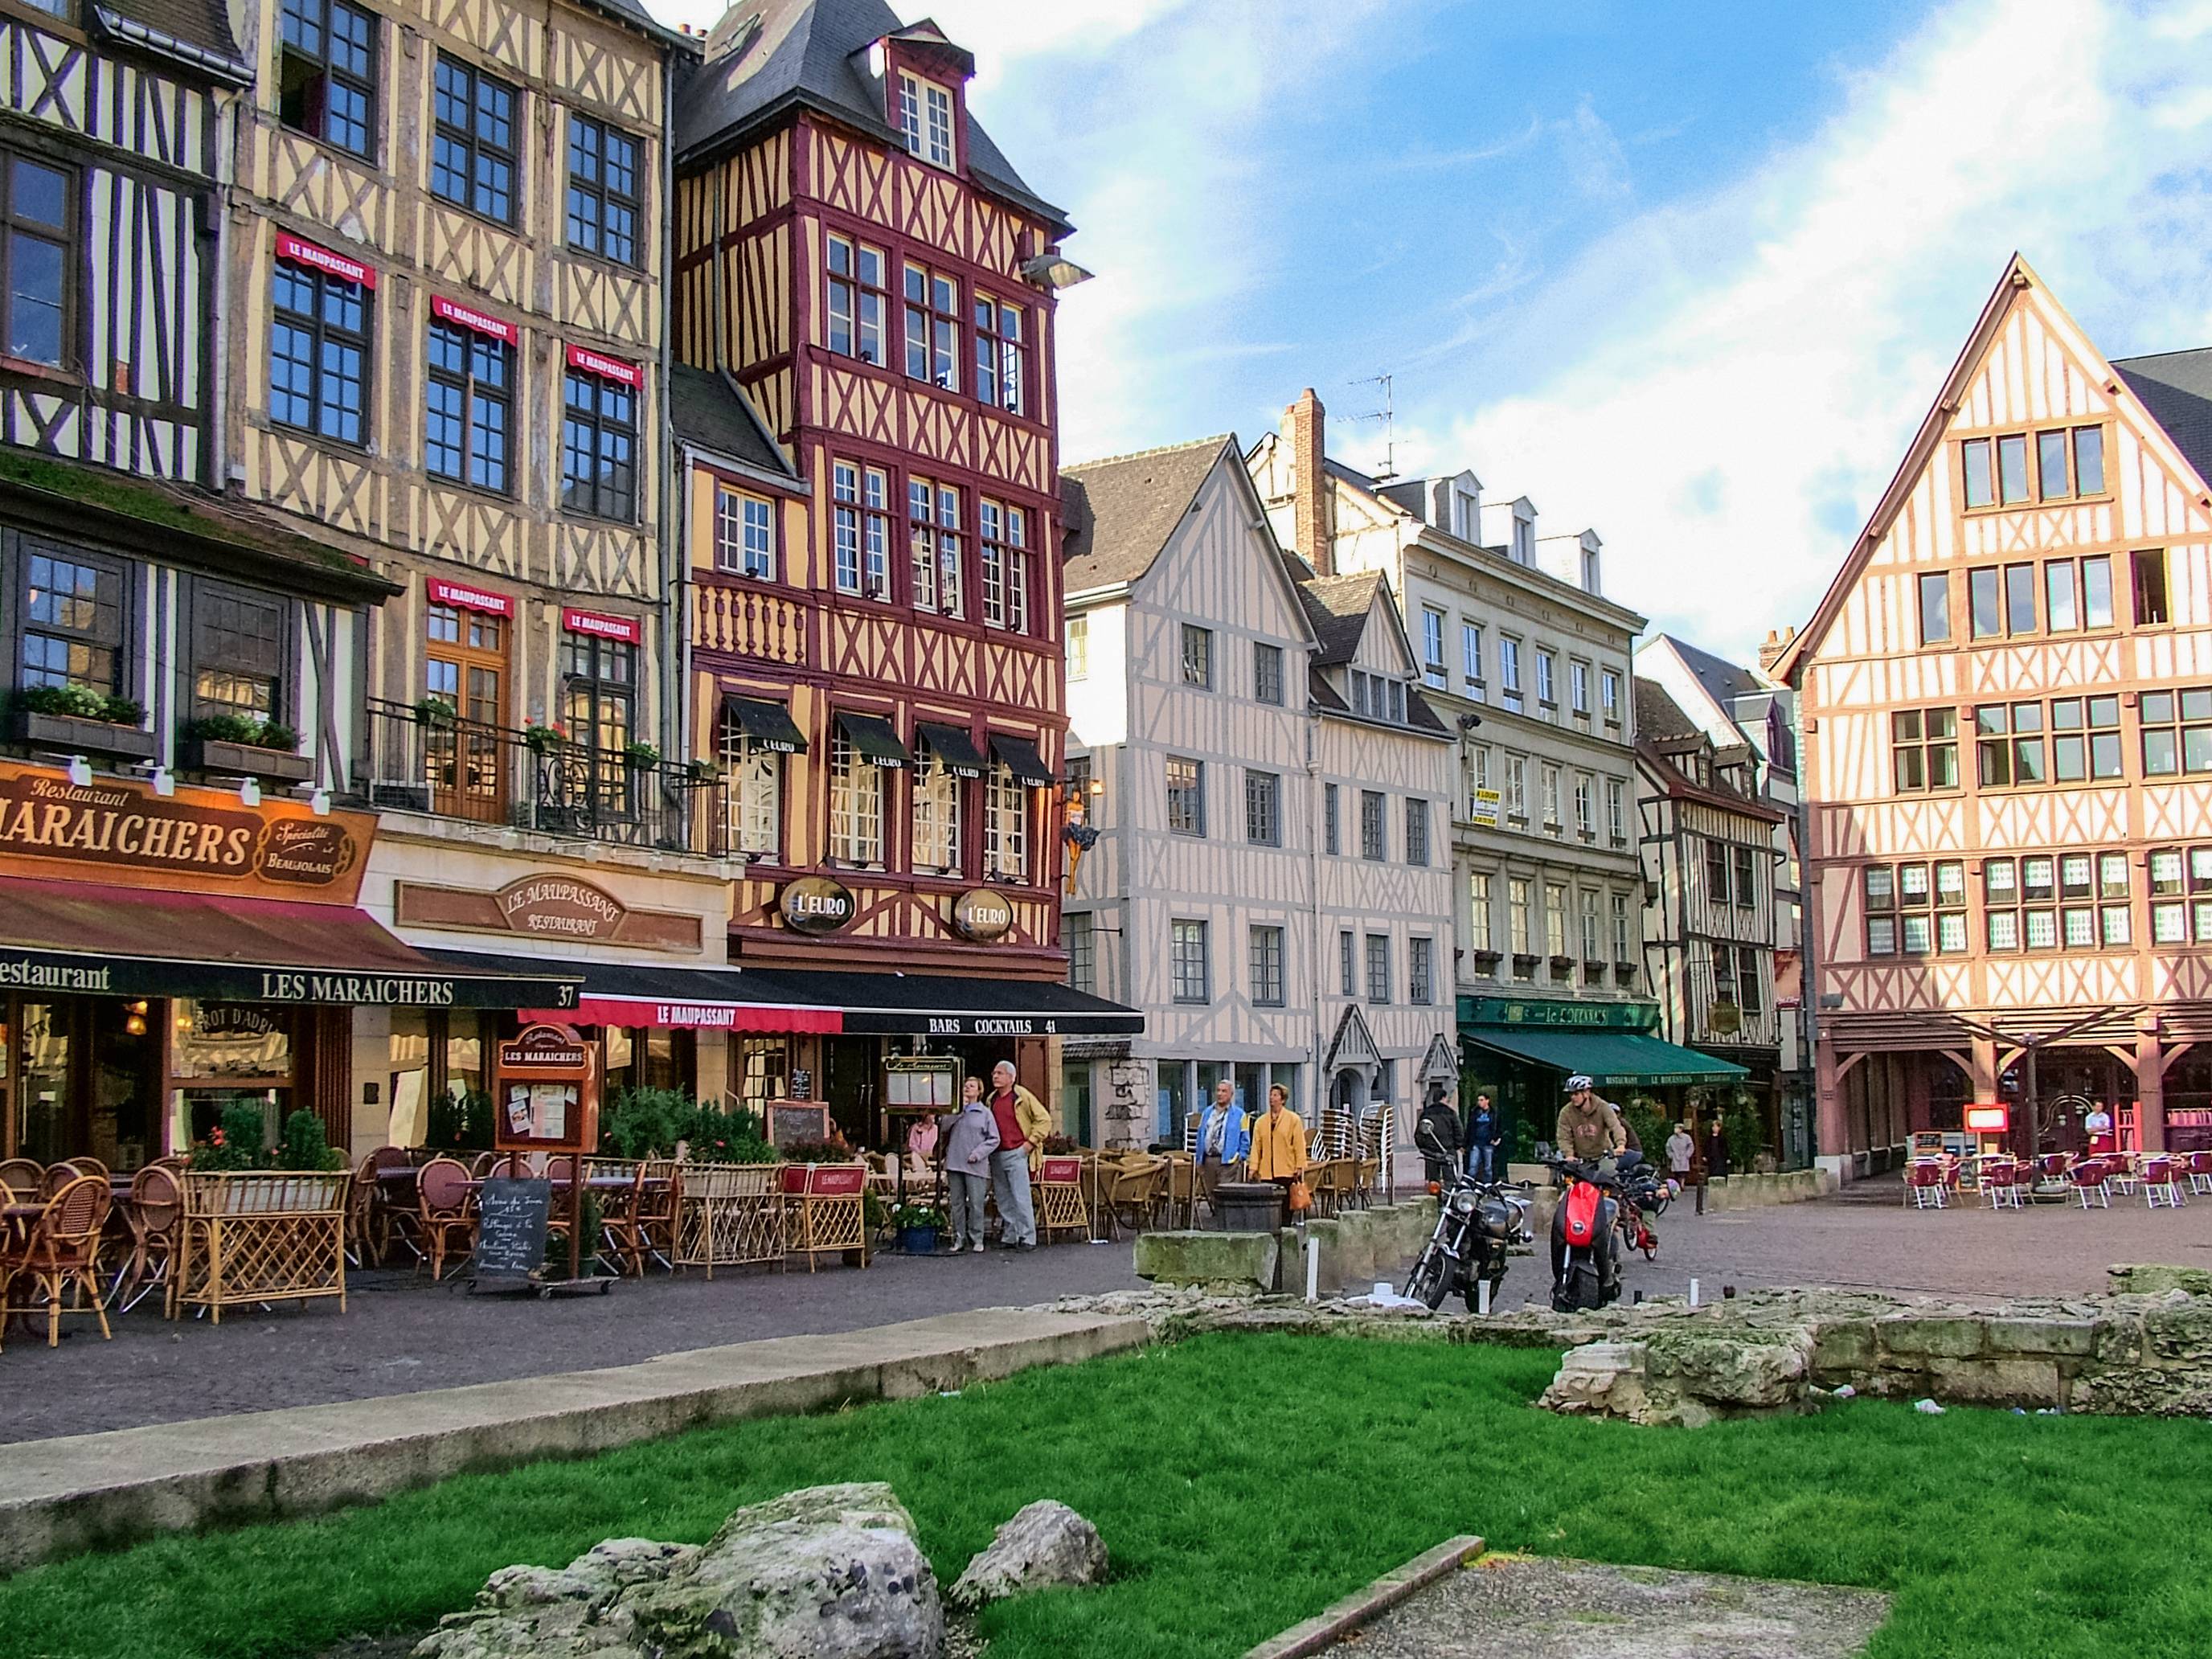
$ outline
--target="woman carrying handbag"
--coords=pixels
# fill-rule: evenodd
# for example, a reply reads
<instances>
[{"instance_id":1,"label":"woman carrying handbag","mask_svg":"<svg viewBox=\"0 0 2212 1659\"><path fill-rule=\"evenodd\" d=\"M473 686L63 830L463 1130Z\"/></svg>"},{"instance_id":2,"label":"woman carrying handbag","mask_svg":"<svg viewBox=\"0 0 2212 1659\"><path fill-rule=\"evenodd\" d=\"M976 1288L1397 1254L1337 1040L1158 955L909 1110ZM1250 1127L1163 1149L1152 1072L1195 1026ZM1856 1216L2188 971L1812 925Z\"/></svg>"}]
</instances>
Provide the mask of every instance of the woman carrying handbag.
<instances>
[{"instance_id":1,"label":"woman carrying handbag","mask_svg":"<svg viewBox=\"0 0 2212 1659\"><path fill-rule=\"evenodd\" d=\"M1298 1115L1288 1109L1286 1088L1276 1084L1268 1090L1268 1110L1253 1121L1247 1159L1248 1177L1253 1182L1274 1182L1283 1191L1285 1206L1294 1218L1301 1216L1312 1202L1302 1177L1307 1166L1305 1127Z\"/></svg>"}]
</instances>

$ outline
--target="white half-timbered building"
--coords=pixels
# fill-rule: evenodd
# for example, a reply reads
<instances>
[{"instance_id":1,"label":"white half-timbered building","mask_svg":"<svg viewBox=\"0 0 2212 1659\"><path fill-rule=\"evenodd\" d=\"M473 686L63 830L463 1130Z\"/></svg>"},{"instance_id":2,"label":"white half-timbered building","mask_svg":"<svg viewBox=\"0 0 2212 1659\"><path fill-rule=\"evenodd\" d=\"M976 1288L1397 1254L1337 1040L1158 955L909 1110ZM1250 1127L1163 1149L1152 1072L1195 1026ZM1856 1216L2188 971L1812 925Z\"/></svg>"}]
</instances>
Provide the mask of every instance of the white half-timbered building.
<instances>
[{"instance_id":1,"label":"white half-timbered building","mask_svg":"<svg viewBox=\"0 0 2212 1659\"><path fill-rule=\"evenodd\" d=\"M1062 921L1073 984L1144 1012L1142 1037L1064 1045L1067 1098L1092 1101L1093 1121L1109 1145L1180 1139L1187 1117L1225 1077L1255 1110L1278 1082L1310 1125L1329 1104L1355 1114L1374 1100L1408 1105L1425 1070L1451 1066L1449 860L1442 827L1452 783L1450 736L1421 697L1387 583L1371 576L1321 582L1276 544L1232 435L1065 469L1071 777L1101 838L1074 870Z\"/></svg>"},{"instance_id":2,"label":"white half-timbered building","mask_svg":"<svg viewBox=\"0 0 2212 1659\"><path fill-rule=\"evenodd\" d=\"M2006 1103L2018 1146L2075 1146L2090 1103L2114 1111L2123 1144L2149 1149L2212 1146L2212 349L2108 360L2021 258L2007 267L1900 465L1813 617L1774 665L1800 692L1810 925L1820 1006L1816 1055L1820 1159L1849 1177L1895 1160L1913 1133L1959 1131L1968 1103Z\"/></svg>"}]
</instances>

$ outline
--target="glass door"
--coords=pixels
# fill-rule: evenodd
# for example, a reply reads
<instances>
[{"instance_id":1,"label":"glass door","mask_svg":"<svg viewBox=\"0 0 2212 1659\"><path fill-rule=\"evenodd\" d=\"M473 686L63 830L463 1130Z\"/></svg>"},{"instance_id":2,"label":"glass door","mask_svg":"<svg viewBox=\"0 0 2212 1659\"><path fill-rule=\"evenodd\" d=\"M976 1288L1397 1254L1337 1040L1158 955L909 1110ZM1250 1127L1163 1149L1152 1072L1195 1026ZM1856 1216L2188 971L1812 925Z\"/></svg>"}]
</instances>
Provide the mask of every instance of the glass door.
<instances>
[{"instance_id":1,"label":"glass door","mask_svg":"<svg viewBox=\"0 0 2212 1659\"><path fill-rule=\"evenodd\" d=\"M434 813L495 823L506 821L505 699L507 644L505 618L450 605L430 605L426 625L425 688L427 696L441 701L456 711L453 724L433 724L426 731L426 765Z\"/></svg>"}]
</instances>

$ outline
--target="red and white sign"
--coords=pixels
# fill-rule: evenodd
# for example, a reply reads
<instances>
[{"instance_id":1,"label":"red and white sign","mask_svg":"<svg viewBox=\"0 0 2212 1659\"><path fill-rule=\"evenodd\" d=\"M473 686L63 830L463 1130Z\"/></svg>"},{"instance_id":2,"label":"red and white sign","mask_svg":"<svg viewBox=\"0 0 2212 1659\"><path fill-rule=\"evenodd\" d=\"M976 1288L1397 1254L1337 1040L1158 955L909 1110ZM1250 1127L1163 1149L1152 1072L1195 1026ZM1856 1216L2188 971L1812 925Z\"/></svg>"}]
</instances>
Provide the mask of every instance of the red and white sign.
<instances>
[{"instance_id":1,"label":"red and white sign","mask_svg":"<svg viewBox=\"0 0 2212 1659\"><path fill-rule=\"evenodd\" d=\"M788 1006L712 1001L672 1002L652 999L594 995L586 991L576 1008L563 1012L562 1018L579 1024L665 1029L720 1030L748 1031L837 1034L842 1031L842 1008ZM526 1012L524 1020L535 1019L537 1015Z\"/></svg>"},{"instance_id":2,"label":"red and white sign","mask_svg":"<svg viewBox=\"0 0 2212 1659\"><path fill-rule=\"evenodd\" d=\"M515 325L440 296L433 295L430 302L433 314L441 319L511 345L516 343L520 332Z\"/></svg>"},{"instance_id":3,"label":"red and white sign","mask_svg":"<svg viewBox=\"0 0 2212 1659\"><path fill-rule=\"evenodd\" d=\"M440 579L431 579L428 584L428 595L432 603L471 610L506 617L514 615L514 602L511 597Z\"/></svg>"},{"instance_id":4,"label":"red and white sign","mask_svg":"<svg viewBox=\"0 0 2212 1659\"><path fill-rule=\"evenodd\" d=\"M638 365L605 356L580 346L570 344L567 348L567 362L570 367L635 388L641 386L642 370Z\"/></svg>"},{"instance_id":5,"label":"red and white sign","mask_svg":"<svg viewBox=\"0 0 2212 1659\"><path fill-rule=\"evenodd\" d=\"M2004 1133L2009 1131L2009 1108L2002 1103L1978 1103L1967 1106L1964 1113L1964 1126L1968 1132L1986 1134Z\"/></svg>"},{"instance_id":6,"label":"red and white sign","mask_svg":"<svg viewBox=\"0 0 2212 1659\"><path fill-rule=\"evenodd\" d=\"M376 272L374 268L286 233L277 232L275 240L275 253L280 258L313 269L344 281L373 289L376 283Z\"/></svg>"},{"instance_id":7,"label":"red and white sign","mask_svg":"<svg viewBox=\"0 0 2212 1659\"><path fill-rule=\"evenodd\" d=\"M642 623L633 618L567 608L562 612L562 626L564 630L631 644L641 644L642 640Z\"/></svg>"}]
</instances>

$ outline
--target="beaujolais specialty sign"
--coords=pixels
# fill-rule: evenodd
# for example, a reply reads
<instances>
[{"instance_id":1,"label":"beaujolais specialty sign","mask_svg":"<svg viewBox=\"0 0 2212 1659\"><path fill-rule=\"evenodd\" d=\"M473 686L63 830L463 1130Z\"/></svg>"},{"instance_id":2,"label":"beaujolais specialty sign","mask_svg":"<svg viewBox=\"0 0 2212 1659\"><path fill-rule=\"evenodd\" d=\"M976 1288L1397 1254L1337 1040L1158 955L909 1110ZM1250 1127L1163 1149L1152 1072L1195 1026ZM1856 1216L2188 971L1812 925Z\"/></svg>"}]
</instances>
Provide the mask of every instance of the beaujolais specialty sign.
<instances>
[{"instance_id":1,"label":"beaujolais specialty sign","mask_svg":"<svg viewBox=\"0 0 2212 1659\"><path fill-rule=\"evenodd\" d=\"M779 899L779 908L787 926L801 933L817 935L836 932L852 921L856 908L853 893L842 884L825 876L808 876L795 879L785 886Z\"/></svg>"},{"instance_id":2,"label":"beaujolais specialty sign","mask_svg":"<svg viewBox=\"0 0 2212 1659\"><path fill-rule=\"evenodd\" d=\"M179 787L167 796L138 781L102 776L78 785L64 772L0 761L0 868L21 867L20 873L133 886L354 904L376 825L372 816L335 811L318 816L306 802L275 799L248 808L229 792Z\"/></svg>"}]
</instances>

